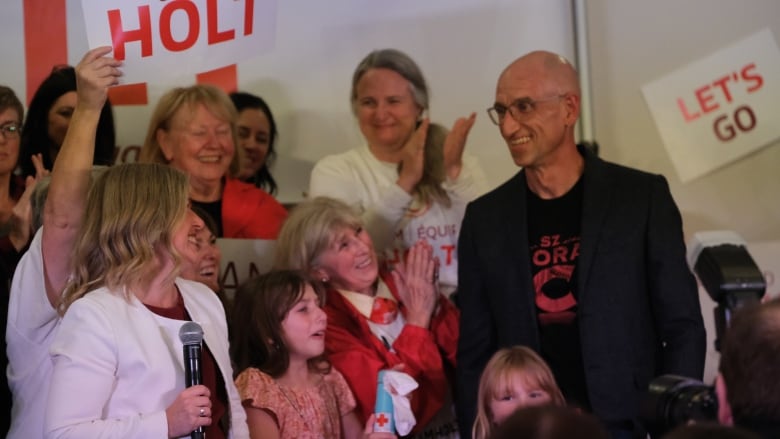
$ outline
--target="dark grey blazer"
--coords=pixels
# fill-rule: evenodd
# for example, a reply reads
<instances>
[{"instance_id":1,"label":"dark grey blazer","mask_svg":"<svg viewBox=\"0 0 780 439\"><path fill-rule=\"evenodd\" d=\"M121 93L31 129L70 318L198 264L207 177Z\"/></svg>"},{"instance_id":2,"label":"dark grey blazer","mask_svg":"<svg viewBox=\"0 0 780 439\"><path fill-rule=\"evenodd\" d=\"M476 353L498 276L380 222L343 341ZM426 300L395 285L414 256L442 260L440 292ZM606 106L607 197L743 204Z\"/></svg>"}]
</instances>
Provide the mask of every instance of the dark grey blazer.
<instances>
[{"instance_id":1,"label":"dark grey blazer","mask_svg":"<svg viewBox=\"0 0 780 439\"><path fill-rule=\"evenodd\" d=\"M603 161L584 149L579 149L585 159L583 209L581 228L581 250L578 262L579 321L583 359L590 401L595 414L606 422L636 421L641 398L651 378L666 372L702 379L706 341L696 284L686 262L681 216L673 200L665 178ZM487 360L498 348L524 344L538 350L539 339L530 266L527 230L525 172L521 171L506 183L468 205L462 225L458 247L459 267L458 303L461 309L460 332L457 359L457 412L463 438L469 437L476 410L478 380Z\"/></svg>"}]
</instances>

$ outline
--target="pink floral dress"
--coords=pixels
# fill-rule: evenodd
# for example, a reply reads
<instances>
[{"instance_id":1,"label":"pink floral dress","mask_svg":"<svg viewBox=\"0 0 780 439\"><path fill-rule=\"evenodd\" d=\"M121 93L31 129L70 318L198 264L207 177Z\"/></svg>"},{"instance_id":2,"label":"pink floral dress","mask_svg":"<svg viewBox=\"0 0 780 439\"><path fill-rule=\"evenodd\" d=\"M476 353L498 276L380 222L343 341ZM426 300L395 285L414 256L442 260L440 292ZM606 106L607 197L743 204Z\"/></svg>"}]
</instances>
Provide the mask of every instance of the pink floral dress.
<instances>
[{"instance_id":1,"label":"pink floral dress","mask_svg":"<svg viewBox=\"0 0 780 439\"><path fill-rule=\"evenodd\" d=\"M290 387L278 383L269 375L255 368L249 368L240 373L235 382L244 406L266 410L276 421L282 438L309 439L338 439L342 437L341 424L341 417L355 409L356 403L353 395L342 375L334 368L320 380L319 385L304 388Z\"/></svg>"}]
</instances>

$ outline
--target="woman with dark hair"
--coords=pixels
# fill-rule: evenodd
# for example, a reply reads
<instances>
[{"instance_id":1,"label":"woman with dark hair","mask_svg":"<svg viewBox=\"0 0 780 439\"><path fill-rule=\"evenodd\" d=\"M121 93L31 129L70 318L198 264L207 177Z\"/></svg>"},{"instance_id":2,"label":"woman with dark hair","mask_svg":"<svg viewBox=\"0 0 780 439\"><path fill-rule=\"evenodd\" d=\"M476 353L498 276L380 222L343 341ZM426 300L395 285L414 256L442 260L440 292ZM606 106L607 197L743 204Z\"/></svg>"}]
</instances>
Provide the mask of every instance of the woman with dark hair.
<instances>
[{"instance_id":1,"label":"woman with dark hair","mask_svg":"<svg viewBox=\"0 0 780 439\"><path fill-rule=\"evenodd\" d=\"M277 185L271 174L268 166L275 158L276 154L274 147L277 136L277 127L272 113L269 106L261 97L246 92L234 92L229 95L238 112L238 120L237 125L239 145L242 151L241 158L241 166L238 176L241 180L251 183L275 196L277 189Z\"/></svg>"},{"instance_id":2,"label":"woman with dark hair","mask_svg":"<svg viewBox=\"0 0 780 439\"><path fill-rule=\"evenodd\" d=\"M25 189L24 178L13 174L18 161L20 146L21 123L24 113L24 108L12 89L5 86L0 86L0 227L2 231L0 235L0 248L4 265L9 271L7 279L9 280L19 256L19 252L24 246L28 239L20 240L12 228L13 216L13 210Z\"/></svg>"},{"instance_id":3,"label":"woman with dark hair","mask_svg":"<svg viewBox=\"0 0 780 439\"><path fill-rule=\"evenodd\" d=\"M43 81L35 93L29 106L27 115L22 129L19 164L23 176L36 175L36 170L32 160L32 155L42 154L44 169L51 169L62 144L70 122L71 117L77 104L76 81L75 69L70 66L54 67L50 75ZM107 99L100 114L95 141L94 165L112 165L116 146L114 124L111 104Z\"/></svg>"},{"instance_id":4,"label":"woman with dark hair","mask_svg":"<svg viewBox=\"0 0 780 439\"><path fill-rule=\"evenodd\" d=\"M32 229L31 225L30 198L37 179L49 173L42 166L40 153L31 157L34 173L26 178L15 173L19 161L20 151L21 126L24 114L24 106L10 87L0 85L0 257L3 270L3 281L8 288L18 262L30 242Z\"/></svg>"},{"instance_id":5,"label":"woman with dark hair","mask_svg":"<svg viewBox=\"0 0 780 439\"><path fill-rule=\"evenodd\" d=\"M0 85L0 227L1 231L0 236L0 295L0 323L5 327L8 308L7 298L14 267L20 256L19 250L26 244L27 239L22 242L17 241L12 229L13 217L13 212L24 190L24 181L20 176L14 175L19 152L19 137L23 115L23 106L13 91L8 87ZM0 401L4 407L10 408L11 398L6 376L2 376L0 386ZM10 409L3 409L0 413L0 433L6 433L10 424ZM5 369L8 363L7 359L5 339L3 339L0 354L0 365Z\"/></svg>"},{"instance_id":6,"label":"woman with dark hair","mask_svg":"<svg viewBox=\"0 0 780 439\"><path fill-rule=\"evenodd\" d=\"M324 293L322 287L308 279L300 272L280 269L248 280L237 289L233 312L234 318L231 322L231 355L237 372L236 384L246 411L251 439L285 438L366 439L396 438L392 433L372 433L373 416L361 427L355 410L356 401L343 375L333 367L324 355L327 318L322 308Z\"/></svg>"}]
</instances>

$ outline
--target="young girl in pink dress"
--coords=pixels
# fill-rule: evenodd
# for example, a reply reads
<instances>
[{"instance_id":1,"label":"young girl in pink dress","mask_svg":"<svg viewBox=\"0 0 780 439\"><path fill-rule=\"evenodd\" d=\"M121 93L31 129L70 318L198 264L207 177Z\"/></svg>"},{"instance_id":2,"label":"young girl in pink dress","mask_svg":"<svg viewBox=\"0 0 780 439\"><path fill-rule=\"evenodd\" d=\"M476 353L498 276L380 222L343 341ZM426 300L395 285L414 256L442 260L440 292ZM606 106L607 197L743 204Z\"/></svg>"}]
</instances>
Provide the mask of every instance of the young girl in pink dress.
<instances>
[{"instance_id":1,"label":"young girl in pink dress","mask_svg":"<svg viewBox=\"0 0 780 439\"><path fill-rule=\"evenodd\" d=\"M231 326L231 353L236 371L241 371L235 380L247 417L251 438L264 438L328 439L351 438L389 439L396 436L386 433L372 433L373 417L362 428L354 411L356 403L353 395L342 375L324 357L324 340L327 318L321 307L323 294L319 287L306 280L300 273L292 271L276 271L248 280L236 291Z\"/></svg>"}]
</instances>

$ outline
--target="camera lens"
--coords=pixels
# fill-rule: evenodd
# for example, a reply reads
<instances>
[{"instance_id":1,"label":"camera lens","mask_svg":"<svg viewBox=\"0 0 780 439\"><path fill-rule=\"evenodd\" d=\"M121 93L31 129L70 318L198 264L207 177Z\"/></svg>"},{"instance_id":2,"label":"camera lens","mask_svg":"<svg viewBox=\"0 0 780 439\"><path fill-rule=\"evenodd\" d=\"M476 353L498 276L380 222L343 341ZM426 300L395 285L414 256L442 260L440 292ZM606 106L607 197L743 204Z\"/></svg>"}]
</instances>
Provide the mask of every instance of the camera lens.
<instances>
[{"instance_id":1,"label":"camera lens","mask_svg":"<svg viewBox=\"0 0 780 439\"><path fill-rule=\"evenodd\" d=\"M691 420L703 421L707 420L712 421L717 419L717 400L713 388L699 381L675 375L663 375L650 382L647 396L643 402L642 417L650 433L654 435L662 434L674 428Z\"/></svg>"}]
</instances>

